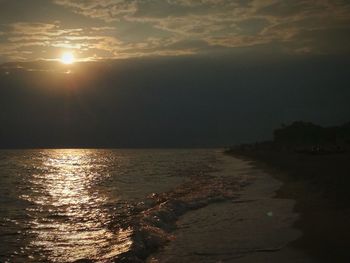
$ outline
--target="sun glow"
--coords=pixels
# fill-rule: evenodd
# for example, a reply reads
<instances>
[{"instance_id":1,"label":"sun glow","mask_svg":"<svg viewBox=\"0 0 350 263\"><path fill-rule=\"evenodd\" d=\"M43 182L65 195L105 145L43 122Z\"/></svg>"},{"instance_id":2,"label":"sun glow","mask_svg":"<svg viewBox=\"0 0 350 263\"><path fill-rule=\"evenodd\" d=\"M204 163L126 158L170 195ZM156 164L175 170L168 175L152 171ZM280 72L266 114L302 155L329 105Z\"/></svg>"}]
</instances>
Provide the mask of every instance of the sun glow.
<instances>
[{"instance_id":1,"label":"sun glow","mask_svg":"<svg viewBox=\"0 0 350 263\"><path fill-rule=\"evenodd\" d=\"M75 61L74 55L70 52L66 52L62 54L61 59L60 58L61 63L66 64L73 64Z\"/></svg>"}]
</instances>

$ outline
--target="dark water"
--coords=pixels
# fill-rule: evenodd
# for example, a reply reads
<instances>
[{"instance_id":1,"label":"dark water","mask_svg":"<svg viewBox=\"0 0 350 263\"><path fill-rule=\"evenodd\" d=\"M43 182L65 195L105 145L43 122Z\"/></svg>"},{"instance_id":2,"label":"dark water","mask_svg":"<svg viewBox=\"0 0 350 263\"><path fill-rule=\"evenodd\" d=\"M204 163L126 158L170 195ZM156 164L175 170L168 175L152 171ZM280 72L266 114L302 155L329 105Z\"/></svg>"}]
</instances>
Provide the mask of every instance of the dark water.
<instances>
[{"instance_id":1,"label":"dark water","mask_svg":"<svg viewBox=\"0 0 350 263\"><path fill-rule=\"evenodd\" d=\"M169 192L192 176L205 176L219 167L218 157L220 153L216 150L70 150L24 150L0 151L0 262L73 262L79 259L91 259L98 262L107 262L132 249L135 218L140 218L141 209L135 210L136 204L148 205L150 194Z\"/></svg>"}]
</instances>

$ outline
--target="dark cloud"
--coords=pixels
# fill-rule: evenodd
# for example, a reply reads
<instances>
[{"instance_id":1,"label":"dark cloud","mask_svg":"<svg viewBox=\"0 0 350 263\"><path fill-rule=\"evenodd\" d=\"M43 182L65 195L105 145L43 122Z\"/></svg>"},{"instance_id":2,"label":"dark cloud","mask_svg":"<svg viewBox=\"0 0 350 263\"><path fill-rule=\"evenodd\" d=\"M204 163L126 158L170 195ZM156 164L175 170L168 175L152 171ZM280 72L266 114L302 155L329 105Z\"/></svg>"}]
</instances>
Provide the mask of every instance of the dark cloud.
<instances>
[{"instance_id":1,"label":"dark cloud","mask_svg":"<svg viewBox=\"0 0 350 263\"><path fill-rule=\"evenodd\" d=\"M335 124L347 121L350 114L348 104L350 97L348 86L349 60L332 57L319 58L315 57L304 58L286 57L267 64L253 57L249 59L237 61L237 57L225 57L207 58L202 57L162 59L134 59L77 65L72 74L58 73L59 65L54 73L42 70L55 67L49 64L33 63L7 64L1 71L0 107L1 137L0 146L5 147L21 146L36 147L51 146L120 147L213 146L227 145L233 143L266 139L271 136L272 129L284 122L302 119L324 124Z\"/></svg>"},{"instance_id":2,"label":"dark cloud","mask_svg":"<svg viewBox=\"0 0 350 263\"><path fill-rule=\"evenodd\" d=\"M267 19L259 18L251 18L253 19L248 19L239 21L237 24L240 30L240 33L244 35L250 35L255 36L262 32L263 29L267 27L270 23Z\"/></svg>"},{"instance_id":3,"label":"dark cloud","mask_svg":"<svg viewBox=\"0 0 350 263\"><path fill-rule=\"evenodd\" d=\"M276 1L261 8L257 10L257 14L273 16L281 17L285 17L298 15L308 13L313 13L321 11L322 12L321 6L317 4L316 5L314 1L304 0L300 1L300 0L295 1L291 0L284 0L280 1ZM320 0L319 3L321 2Z\"/></svg>"}]
</instances>

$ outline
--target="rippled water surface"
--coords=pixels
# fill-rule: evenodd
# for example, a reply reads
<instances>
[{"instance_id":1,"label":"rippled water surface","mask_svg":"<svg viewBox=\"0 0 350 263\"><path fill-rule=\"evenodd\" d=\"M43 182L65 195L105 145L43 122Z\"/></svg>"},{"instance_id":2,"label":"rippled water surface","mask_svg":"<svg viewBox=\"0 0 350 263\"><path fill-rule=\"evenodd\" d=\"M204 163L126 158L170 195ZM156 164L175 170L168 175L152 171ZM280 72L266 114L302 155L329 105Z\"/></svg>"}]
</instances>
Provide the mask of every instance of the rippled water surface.
<instances>
[{"instance_id":1,"label":"rippled water surface","mask_svg":"<svg viewBox=\"0 0 350 263\"><path fill-rule=\"evenodd\" d=\"M132 217L131 204L143 200L153 192L164 192L173 188L194 174L209 173L217 164L218 151L214 150L77 150L64 149L60 150L24 150L0 151L0 262L70 262L84 258L88 258L103 262L128 250L133 242L130 238L132 228L127 225L128 220ZM125 222L122 228L110 228L111 221Z\"/></svg>"}]
</instances>

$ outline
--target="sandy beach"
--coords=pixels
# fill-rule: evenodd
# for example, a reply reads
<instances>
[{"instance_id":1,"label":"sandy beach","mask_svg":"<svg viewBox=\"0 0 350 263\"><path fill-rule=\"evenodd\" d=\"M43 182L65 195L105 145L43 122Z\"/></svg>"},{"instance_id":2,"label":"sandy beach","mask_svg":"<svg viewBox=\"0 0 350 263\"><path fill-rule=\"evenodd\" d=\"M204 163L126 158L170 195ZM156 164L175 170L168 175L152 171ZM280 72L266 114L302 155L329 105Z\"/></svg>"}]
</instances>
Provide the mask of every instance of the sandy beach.
<instances>
[{"instance_id":1,"label":"sandy beach","mask_svg":"<svg viewBox=\"0 0 350 263\"><path fill-rule=\"evenodd\" d=\"M300 215L294 226L302 232L302 236L290 244L290 246L302 250L316 260L316 262L349 262L350 256L348 252L350 245L350 228L349 221L350 217L348 184L349 186L349 153L322 155L316 155L300 154L292 152L280 152L261 150L251 150L249 151L233 151L231 154L247 160L254 160L254 165L262 169L270 174L275 178L283 182L282 186L277 192L277 197L294 199L296 203L294 211Z\"/></svg>"},{"instance_id":2,"label":"sandy beach","mask_svg":"<svg viewBox=\"0 0 350 263\"><path fill-rule=\"evenodd\" d=\"M200 209L186 213L177 223L177 228L173 233L175 238L157 253L149 258L147 262L151 263L158 262L264 262L316 262L305 251L290 245L294 241L300 239L302 232L294 226L300 215L294 211L295 203L294 199L276 196L276 192L282 185L281 181L274 178L268 173L248 161L244 161L230 156L225 156L225 162L229 163L224 170L215 175L219 177L228 176L233 177L239 175L246 174L246 185L238 192L239 198L227 202L215 203Z\"/></svg>"}]
</instances>

